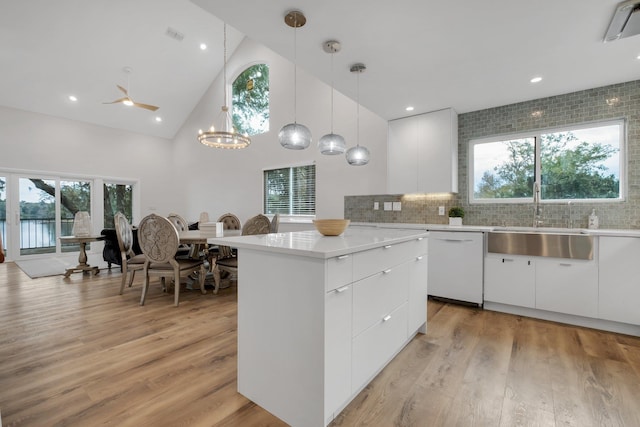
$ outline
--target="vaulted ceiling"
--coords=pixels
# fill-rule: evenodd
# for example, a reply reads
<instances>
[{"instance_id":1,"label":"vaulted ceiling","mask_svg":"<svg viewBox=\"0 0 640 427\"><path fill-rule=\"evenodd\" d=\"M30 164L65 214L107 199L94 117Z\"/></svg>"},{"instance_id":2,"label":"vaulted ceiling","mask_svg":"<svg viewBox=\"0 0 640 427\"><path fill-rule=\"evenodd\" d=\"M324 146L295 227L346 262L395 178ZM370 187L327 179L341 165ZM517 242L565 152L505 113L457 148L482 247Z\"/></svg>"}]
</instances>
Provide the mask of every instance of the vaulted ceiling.
<instances>
[{"instance_id":1,"label":"vaulted ceiling","mask_svg":"<svg viewBox=\"0 0 640 427\"><path fill-rule=\"evenodd\" d=\"M451 106L460 113L632 80L640 78L640 36L602 43L618 0L542 0L527 2L521 0L445 1L322 0L271 1L257 0L91 0L3 0L0 11L0 105L169 138L173 137L222 68L222 21L228 22L228 50L232 53L245 35L290 59L294 59L293 30L284 24L283 17L291 9L300 9L307 17L307 25L297 30L297 64L328 83L332 80L329 56L322 49L322 43L333 38L341 42L343 50L334 56L334 83L337 90L355 99L356 82L348 67L356 62L364 62L368 69L360 78L360 103L387 120ZM122 97L116 85L127 87L134 101L161 106L157 112L104 103ZM183 35L181 42L167 35L169 28ZM538 84L529 83L535 75L543 78ZM123 67L133 68L128 81ZM79 99L76 103L67 100L71 93ZM208 49L200 50L199 43L207 43ZM409 104L415 108L411 113L404 110Z\"/></svg>"}]
</instances>

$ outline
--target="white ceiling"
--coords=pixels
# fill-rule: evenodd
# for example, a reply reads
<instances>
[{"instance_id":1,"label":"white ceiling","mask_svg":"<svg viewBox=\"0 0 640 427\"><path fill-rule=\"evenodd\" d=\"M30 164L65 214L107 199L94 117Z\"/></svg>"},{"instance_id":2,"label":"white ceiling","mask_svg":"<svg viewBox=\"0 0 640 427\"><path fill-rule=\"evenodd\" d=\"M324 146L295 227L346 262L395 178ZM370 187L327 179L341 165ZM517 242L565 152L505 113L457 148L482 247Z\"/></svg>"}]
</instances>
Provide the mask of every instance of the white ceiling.
<instances>
[{"instance_id":1,"label":"white ceiling","mask_svg":"<svg viewBox=\"0 0 640 427\"><path fill-rule=\"evenodd\" d=\"M222 68L222 19L230 25L228 49L231 53L242 39L243 33L293 61L293 30L282 21L287 11L299 8L307 17L307 25L297 30L297 64L327 82L331 81L330 56L322 51L322 42L332 39L342 42L342 51L334 55L334 79L336 90L356 99L356 78L348 70L354 62L365 62L367 70L360 78L360 103L387 120L451 106L460 113L638 79L640 75L640 36L607 43L602 42L618 0L484 0L438 1L416 0L270 0L55 0L2 0L0 11L0 105L170 138L174 135ZM125 66L133 67L129 88L134 101L161 106L157 113L115 105L102 105L121 96L115 85L127 86ZM169 26L185 34L181 43L164 35ZM80 99L75 105L66 98L73 93ZM534 76L544 77L538 85L528 82ZM197 47L204 40L210 48L203 52ZM411 114L403 110L408 104L416 108ZM157 114L164 118L160 125L153 120Z\"/></svg>"}]
</instances>

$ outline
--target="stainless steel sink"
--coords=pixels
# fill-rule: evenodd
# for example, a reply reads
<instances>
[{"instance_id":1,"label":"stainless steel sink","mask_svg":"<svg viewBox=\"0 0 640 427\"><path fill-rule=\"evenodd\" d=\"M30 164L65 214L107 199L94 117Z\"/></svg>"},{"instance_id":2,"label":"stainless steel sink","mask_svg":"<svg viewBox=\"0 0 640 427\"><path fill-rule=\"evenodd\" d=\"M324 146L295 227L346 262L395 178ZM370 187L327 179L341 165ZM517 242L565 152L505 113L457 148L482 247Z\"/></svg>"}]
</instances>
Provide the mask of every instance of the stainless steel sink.
<instances>
[{"instance_id":1,"label":"stainless steel sink","mask_svg":"<svg viewBox=\"0 0 640 427\"><path fill-rule=\"evenodd\" d=\"M488 252L517 255L593 260L594 242L593 237L579 230L567 229L574 232L563 232L564 229L555 229L548 231L522 231L506 230L496 230L488 232Z\"/></svg>"}]
</instances>

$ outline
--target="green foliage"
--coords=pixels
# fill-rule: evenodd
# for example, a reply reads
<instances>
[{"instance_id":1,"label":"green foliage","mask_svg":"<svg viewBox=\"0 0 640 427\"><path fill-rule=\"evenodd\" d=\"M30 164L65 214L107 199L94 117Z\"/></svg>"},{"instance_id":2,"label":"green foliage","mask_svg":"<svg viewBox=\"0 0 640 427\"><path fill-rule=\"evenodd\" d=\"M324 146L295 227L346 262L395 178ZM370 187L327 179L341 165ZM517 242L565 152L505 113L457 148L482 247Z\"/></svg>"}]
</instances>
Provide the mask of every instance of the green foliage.
<instances>
[{"instance_id":1,"label":"green foliage","mask_svg":"<svg viewBox=\"0 0 640 427\"><path fill-rule=\"evenodd\" d=\"M238 76L232 85L232 118L234 127L239 133L251 135L263 133L269 131L269 67L265 64L257 64L248 68Z\"/></svg>"},{"instance_id":2,"label":"green foliage","mask_svg":"<svg viewBox=\"0 0 640 427\"><path fill-rule=\"evenodd\" d=\"M578 141L576 136L572 132L543 134L540 142L542 179L541 188L541 199L615 198L619 196L619 179L612 174L606 174L607 169L603 162L619 151L616 147L595 142ZM535 145L520 141L510 141L506 143L509 159L493 168L493 173L485 170L474 197L491 199L508 198L533 198L532 192L535 158Z\"/></svg>"},{"instance_id":3,"label":"green foliage","mask_svg":"<svg viewBox=\"0 0 640 427\"><path fill-rule=\"evenodd\" d=\"M131 185L117 184L110 184L104 183L104 228L114 228L115 226L114 217L117 212L122 212L131 222L132 218L132 203L133 189Z\"/></svg>"},{"instance_id":4,"label":"green foliage","mask_svg":"<svg viewBox=\"0 0 640 427\"><path fill-rule=\"evenodd\" d=\"M455 217L464 218L465 214L465 210L461 207L455 206L449 209L448 214L449 217Z\"/></svg>"}]
</instances>

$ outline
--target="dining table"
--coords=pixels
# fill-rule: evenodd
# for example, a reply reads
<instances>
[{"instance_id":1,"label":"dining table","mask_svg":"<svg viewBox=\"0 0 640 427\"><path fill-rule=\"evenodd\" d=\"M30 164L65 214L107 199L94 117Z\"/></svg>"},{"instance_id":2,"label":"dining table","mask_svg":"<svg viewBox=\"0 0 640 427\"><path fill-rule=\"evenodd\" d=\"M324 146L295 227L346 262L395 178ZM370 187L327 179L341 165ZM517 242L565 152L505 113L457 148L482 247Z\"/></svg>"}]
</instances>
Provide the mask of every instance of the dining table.
<instances>
[{"instance_id":1,"label":"dining table","mask_svg":"<svg viewBox=\"0 0 640 427\"><path fill-rule=\"evenodd\" d=\"M219 233L213 231L203 230L188 230L178 231L179 241L182 244L190 245L189 257L195 259L202 257L210 261L210 267L207 273L207 278L211 278L212 273L214 266L214 261L210 256L209 249L210 251L209 239L218 239L228 237L234 237L241 236L242 234L241 230L231 229L227 229Z\"/></svg>"}]
</instances>

